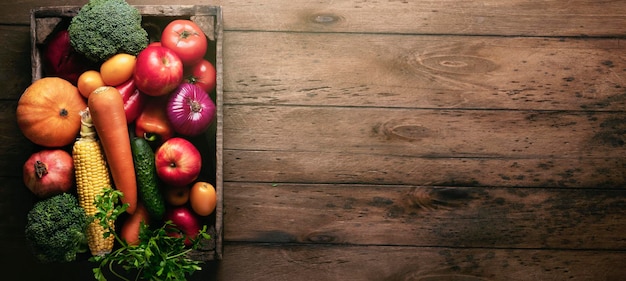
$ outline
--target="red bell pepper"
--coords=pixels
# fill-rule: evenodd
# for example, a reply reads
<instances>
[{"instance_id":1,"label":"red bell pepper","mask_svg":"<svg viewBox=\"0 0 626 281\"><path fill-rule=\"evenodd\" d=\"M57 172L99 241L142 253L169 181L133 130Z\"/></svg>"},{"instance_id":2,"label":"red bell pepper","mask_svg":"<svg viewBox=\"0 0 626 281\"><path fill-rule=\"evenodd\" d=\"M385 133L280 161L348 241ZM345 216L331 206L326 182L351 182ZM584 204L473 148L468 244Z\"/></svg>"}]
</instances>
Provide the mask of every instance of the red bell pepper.
<instances>
[{"instance_id":1,"label":"red bell pepper","mask_svg":"<svg viewBox=\"0 0 626 281\"><path fill-rule=\"evenodd\" d=\"M167 96L153 97L148 97L145 106L135 122L135 136L142 137L145 139L152 145L160 145L165 141L173 137L175 133L173 126L169 120L166 113Z\"/></svg>"},{"instance_id":2,"label":"red bell pepper","mask_svg":"<svg viewBox=\"0 0 626 281\"><path fill-rule=\"evenodd\" d=\"M114 87L121 93L124 103L124 110L126 115L127 123L129 124L135 121L138 117L142 111L147 101L148 96L140 92L135 86L134 80L132 78L118 86Z\"/></svg>"}]
</instances>

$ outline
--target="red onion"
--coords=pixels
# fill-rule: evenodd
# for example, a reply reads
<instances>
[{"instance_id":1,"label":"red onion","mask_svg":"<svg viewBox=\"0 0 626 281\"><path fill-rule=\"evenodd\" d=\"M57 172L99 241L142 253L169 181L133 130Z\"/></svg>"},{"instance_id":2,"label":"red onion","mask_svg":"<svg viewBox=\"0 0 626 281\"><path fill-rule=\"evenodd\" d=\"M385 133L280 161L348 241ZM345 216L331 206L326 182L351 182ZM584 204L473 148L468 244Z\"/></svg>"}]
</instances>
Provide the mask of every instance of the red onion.
<instances>
[{"instance_id":1,"label":"red onion","mask_svg":"<svg viewBox=\"0 0 626 281\"><path fill-rule=\"evenodd\" d=\"M169 120L173 126L174 130L178 133L185 136L195 136L201 134L209 127L213 120L216 112L216 107L208 93L198 86L193 84L184 82L179 85L178 88L171 93L167 105L167 115Z\"/></svg>"}]
</instances>

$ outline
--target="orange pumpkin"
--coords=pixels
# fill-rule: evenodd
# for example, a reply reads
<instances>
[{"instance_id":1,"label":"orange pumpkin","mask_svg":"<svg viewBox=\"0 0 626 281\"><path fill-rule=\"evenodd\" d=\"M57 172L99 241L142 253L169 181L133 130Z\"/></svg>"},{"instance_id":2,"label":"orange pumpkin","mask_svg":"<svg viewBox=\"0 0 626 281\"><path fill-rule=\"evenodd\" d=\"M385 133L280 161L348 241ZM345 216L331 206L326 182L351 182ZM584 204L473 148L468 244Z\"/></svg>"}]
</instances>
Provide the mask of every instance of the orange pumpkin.
<instances>
[{"instance_id":1,"label":"orange pumpkin","mask_svg":"<svg viewBox=\"0 0 626 281\"><path fill-rule=\"evenodd\" d=\"M79 112L87 107L86 101L80 94L77 88L69 82L61 78L55 77L46 77L33 82L23 93L18 102L16 114L18 125L24 136L34 143L46 147L59 147L71 144L78 135L80 127L80 116Z\"/></svg>"}]
</instances>

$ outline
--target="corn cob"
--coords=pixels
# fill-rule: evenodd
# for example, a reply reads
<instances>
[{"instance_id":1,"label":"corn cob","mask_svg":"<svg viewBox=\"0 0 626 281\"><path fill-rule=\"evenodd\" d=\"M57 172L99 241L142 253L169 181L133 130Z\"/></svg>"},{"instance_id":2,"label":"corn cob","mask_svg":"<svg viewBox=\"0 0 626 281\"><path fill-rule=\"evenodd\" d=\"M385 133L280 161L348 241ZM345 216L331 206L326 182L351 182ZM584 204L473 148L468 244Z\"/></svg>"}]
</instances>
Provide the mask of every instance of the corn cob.
<instances>
[{"instance_id":1,"label":"corn cob","mask_svg":"<svg viewBox=\"0 0 626 281\"><path fill-rule=\"evenodd\" d=\"M112 185L106 161L99 142L96 138L96 132L92 122L88 108L81 112L81 125L80 136L73 145L73 158L75 169L75 174L79 204L85 211L88 216L93 216L96 212L95 200L97 195L102 194L106 188L112 188ZM98 220L94 219L87 228L87 240L90 251L94 256L99 255L103 255L111 252L114 244L114 236L110 235L106 238L102 235L107 231L100 224ZM114 228L113 222L110 223L112 231Z\"/></svg>"}]
</instances>

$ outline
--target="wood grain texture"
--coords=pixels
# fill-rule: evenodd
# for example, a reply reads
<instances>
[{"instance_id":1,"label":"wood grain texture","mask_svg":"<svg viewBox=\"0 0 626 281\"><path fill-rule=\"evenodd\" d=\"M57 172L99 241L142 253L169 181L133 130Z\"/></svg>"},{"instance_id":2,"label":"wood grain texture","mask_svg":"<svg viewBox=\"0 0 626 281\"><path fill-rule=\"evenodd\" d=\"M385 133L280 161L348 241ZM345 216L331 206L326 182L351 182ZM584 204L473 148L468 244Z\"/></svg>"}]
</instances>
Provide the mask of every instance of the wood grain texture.
<instances>
[{"instance_id":1,"label":"wood grain texture","mask_svg":"<svg viewBox=\"0 0 626 281\"><path fill-rule=\"evenodd\" d=\"M371 155L436 157L482 157L530 158L537 157L566 158L602 158L623 157L622 122L626 117L623 113L511 111L471 110L433 110L411 109L284 106L242 106L225 106L225 136L233 140L224 148L281 151L306 151L360 153Z\"/></svg>"},{"instance_id":2,"label":"wood grain texture","mask_svg":"<svg viewBox=\"0 0 626 281\"><path fill-rule=\"evenodd\" d=\"M584 281L588 280L607 281L620 280L626 271L622 265L626 254L622 252L571 251L528 250L510 249L455 249L445 248L380 246L376 247L308 245L255 244L228 244L225 254L228 258L223 261L218 272L218 280L271 280L292 281L307 280L314 276L315 280L326 281L345 280L398 281L483 281L506 280L524 281L531 280L571 280Z\"/></svg>"},{"instance_id":3,"label":"wood grain texture","mask_svg":"<svg viewBox=\"0 0 626 281\"><path fill-rule=\"evenodd\" d=\"M603 111L620 110L624 108L626 81L624 77L626 66L623 54L625 44L619 39L570 39L500 37L424 36L366 34L320 34L298 33L231 32L225 38L224 58L232 64L225 71L225 103L242 104L290 104L387 107L432 108L464 108L534 110L586 110ZM281 59L275 60L276 53L281 54ZM263 71L256 71L261 66Z\"/></svg>"},{"instance_id":4,"label":"wood grain texture","mask_svg":"<svg viewBox=\"0 0 626 281\"><path fill-rule=\"evenodd\" d=\"M241 183L228 183L225 188L225 202L239 202L235 206L227 204L225 211L225 236L230 241L285 243L302 243L454 247L494 248L601 249L626 250L626 240L623 235L626 230L626 218L622 215L626 204L626 192L622 190L585 190L509 188L470 188L403 186L277 184Z\"/></svg>"},{"instance_id":5,"label":"wood grain texture","mask_svg":"<svg viewBox=\"0 0 626 281\"><path fill-rule=\"evenodd\" d=\"M0 100L9 99L17 99L31 82L30 71L31 67L30 60L30 43L29 30L28 26L14 26L0 25L0 40L5 43L0 49L0 74Z\"/></svg>"},{"instance_id":6,"label":"wood grain texture","mask_svg":"<svg viewBox=\"0 0 626 281\"><path fill-rule=\"evenodd\" d=\"M579 188L600 187L610 189L623 189L625 178L623 170L626 164L623 159L562 159L544 158L522 159L474 158L429 158L341 153L337 152L313 152L225 150L224 174L226 181L255 181L269 183L355 183L432 185L437 186L495 186L557 188Z\"/></svg>"},{"instance_id":7,"label":"wood grain texture","mask_svg":"<svg viewBox=\"0 0 626 281\"><path fill-rule=\"evenodd\" d=\"M17 101L12 100L8 101L0 101L0 158L3 159L0 163L0 177L17 177L21 179L23 163L27 160L30 154L36 149L36 145L32 143L22 134L17 125L16 114Z\"/></svg>"}]
</instances>

